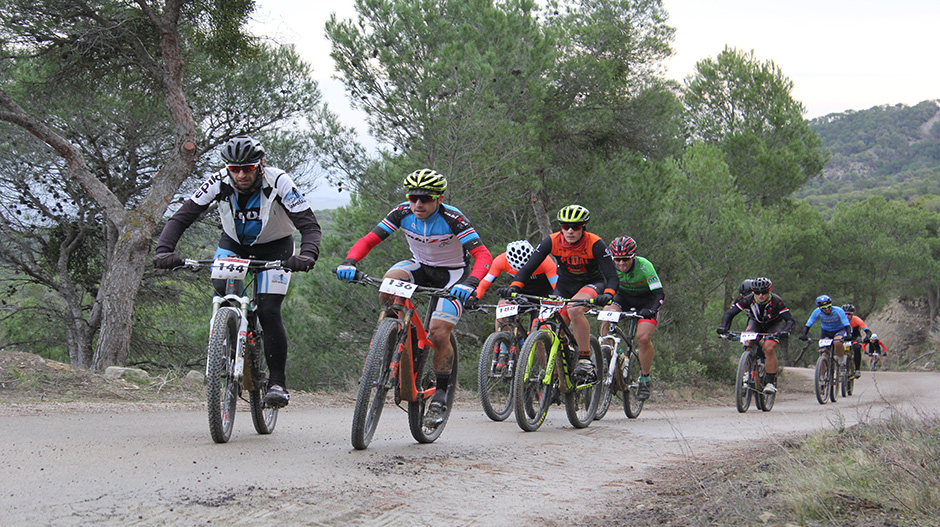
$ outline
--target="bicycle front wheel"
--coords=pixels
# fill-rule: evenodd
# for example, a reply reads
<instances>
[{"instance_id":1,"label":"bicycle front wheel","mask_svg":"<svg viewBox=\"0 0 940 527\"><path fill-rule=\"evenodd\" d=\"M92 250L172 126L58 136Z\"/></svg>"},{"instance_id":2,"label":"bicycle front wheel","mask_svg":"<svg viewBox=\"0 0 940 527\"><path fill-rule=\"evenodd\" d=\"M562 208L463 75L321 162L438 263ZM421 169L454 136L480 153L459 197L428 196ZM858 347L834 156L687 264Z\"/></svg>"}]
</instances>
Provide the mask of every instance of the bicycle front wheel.
<instances>
[{"instance_id":1,"label":"bicycle front wheel","mask_svg":"<svg viewBox=\"0 0 940 527\"><path fill-rule=\"evenodd\" d=\"M601 387L602 393L598 407L594 417L595 420L600 420L606 415L613 397L613 394L616 390L614 376L611 366L616 360L612 347L608 345L602 345L601 348L603 360L603 369L601 373L603 376L603 381Z\"/></svg>"},{"instance_id":2,"label":"bicycle front wheel","mask_svg":"<svg viewBox=\"0 0 940 527\"><path fill-rule=\"evenodd\" d=\"M252 346L251 358L254 364L252 373L253 381L253 388L249 393L250 407L254 428L258 434L270 434L274 431L278 414L278 408L270 407L264 404L263 397L266 390L269 376L259 333L255 331L255 342Z\"/></svg>"},{"instance_id":3,"label":"bicycle front wheel","mask_svg":"<svg viewBox=\"0 0 940 527\"><path fill-rule=\"evenodd\" d=\"M814 374L814 380L815 394L818 402L823 405L827 403L830 391L830 377L828 356L825 354L821 354L817 361Z\"/></svg>"},{"instance_id":4,"label":"bicycle front wheel","mask_svg":"<svg viewBox=\"0 0 940 527\"><path fill-rule=\"evenodd\" d=\"M594 366L594 373L593 378L572 381L576 383L565 395L565 402L566 412L570 423L576 428L585 428L593 421L603 392L602 373L604 362L603 357L597 337L592 335L590 339L590 358Z\"/></svg>"},{"instance_id":5,"label":"bicycle front wheel","mask_svg":"<svg viewBox=\"0 0 940 527\"><path fill-rule=\"evenodd\" d=\"M845 376L842 385L842 397L847 397L853 395L854 390L855 374L856 369L855 368L853 357L849 356L847 359L847 364L845 368Z\"/></svg>"},{"instance_id":6,"label":"bicycle front wheel","mask_svg":"<svg viewBox=\"0 0 940 527\"><path fill-rule=\"evenodd\" d=\"M544 421L553 398L552 386L550 382L544 382L553 338L548 332L539 330L531 333L525 341L517 361L517 365L513 380L513 398L516 421L523 431L536 431Z\"/></svg>"},{"instance_id":7,"label":"bicycle front wheel","mask_svg":"<svg viewBox=\"0 0 940 527\"><path fill-rule=\"evenodd\" d=\"M351 441L354 448L360 450L367 448L374 434L385 403L386 395L394 381L391 368L392 357L397 347L400 324L397 318L385 318L380 321L372 338L364 369L360 380L352 423Z\"/></svg>"},{"instance_id":8,"label":"bicycle front wheel","mask_svg":"<svg viewBox=\"0 0 940 527\"><path fill-rule=\"evenodd\" d=\"M740 413L745 413L749 408L751 402L752 394L751 386L753 382L751 378L751 373L754 369L754 359L750 351L746 350L740 356L736 379L735 396L736 409Z\"/></svg>"},{"instance_id":9,"label":"bicycle front wheel","mask_svg":"<svg viewBox=\"0 0 940 527\"><path fill-rule=\"evenodd\" d=\"M453 403L457 389L458 355L458 350L455 336L451 332L450 341L453 352L453 359L446 397L446 408L443 422L439 426L433 427L424 426L424 418L431 401L431 394L420 397L419 401L409 402L408 406L409 424L412 435L420 443L430 443L436 440L441 434L448 420L453 407ZM415 382L418 392L432 392L437 383L437 374L433 365L433 348L429 348L420 353L424 357L414 356L415 362L414 370L417 374ZM419 353L416 349L414 353Z\"/></svg>"},{"instance_id":10,"label":"bicycle front wheel","mask_svg":"<svg viewBox=\"0 0 940 527\"><path fill-rule=\"evenodd\" d=\"M207 350L207 367L206 388L209 426L211 437L217 443L226 443L230 438L232 432L238 396L239 386L234 371L240 313L231 308L223 307L216 312Z\"/></svg>"},{"instance_id":11,"label":"bicycle front wheel","mask_svg":"<svg viewBox=\"0 0 940 527\"><path fill-rule=\"evenodd\" d=\"M478 372L478 382L480 402L486 416L494 421L504 421L512 412L512 373L513 365L510 352L513 346L513 336L511 332L502 331L491 333L483 345L479 359Z\"/></svg>"},{"instance_id":12,"label":"bicycle front wheel","mask_svg":"<svg viewBox=\"0 0 940 527\"><path fill-rule=\"evenodd\" d=\"M638 400L637 394L639 379L641 373L641 369L638 356L635 350L630 350L629 357L625 356L622 358L627 368L622 370L623 381L626 388L623 393L623 402L624 412L627 417L631 419L637 418L640 414L646 401Z\"/></svg>"}]
</instances>

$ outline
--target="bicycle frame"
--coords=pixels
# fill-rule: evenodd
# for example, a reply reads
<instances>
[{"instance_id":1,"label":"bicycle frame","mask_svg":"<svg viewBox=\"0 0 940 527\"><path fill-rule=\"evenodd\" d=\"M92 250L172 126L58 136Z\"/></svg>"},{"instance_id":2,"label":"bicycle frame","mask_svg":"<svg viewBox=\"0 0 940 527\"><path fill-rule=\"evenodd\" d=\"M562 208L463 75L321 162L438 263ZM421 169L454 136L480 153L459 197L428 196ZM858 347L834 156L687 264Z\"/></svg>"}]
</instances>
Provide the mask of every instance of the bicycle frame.
<instances>
[{"instance_id":1,"label":"bicycle frame","mask_svg":"<svg viewBox=\"0 0 940 527\"><path fill-rule=\"evenodd\" d=\"M392 297L392 304L381 312L380 317L395 316L401 320L402 328L409 328L408 330L400 331L396 349L392 357L391 366L393 373L393 379L397 379L396 394L396 399L411 402L415 402L431 397L435 393L436 387L426 391L421 391L417 389L414 356L414 351L425 351L424 358L433 357L434 348L427 336L425 325L429 325L432 312L430 305L426 313L424 322L419 318L415 318L416 308L409 298L397 296ZM429 305L435 301L433 295Z\"/></svg>"},{"instance_id":2,"label":"bicycle frame","mask_svg":"<svg viewBox=\"0 0 940 527\"><path fill-rule=\"evenodd\" d=\"M634 343L638 322L642 317L634 310L624 312L612 311L599 311L597 315L599 320L609 323L607 335L601 337L612 342L612 348L620 358L611 357L611 361L608 367L607 376L604 381L605 385L609 387L617 378L615 374L618 366L618 361L625 359L629 360L629 356L635 352ZM628 318L626 331L619 327L620 319L624 317ZM624 385L619 385L617 390L624 391L630 387ZM611 316L610 313L617 313Z\"/></svg>"}]
</instances>

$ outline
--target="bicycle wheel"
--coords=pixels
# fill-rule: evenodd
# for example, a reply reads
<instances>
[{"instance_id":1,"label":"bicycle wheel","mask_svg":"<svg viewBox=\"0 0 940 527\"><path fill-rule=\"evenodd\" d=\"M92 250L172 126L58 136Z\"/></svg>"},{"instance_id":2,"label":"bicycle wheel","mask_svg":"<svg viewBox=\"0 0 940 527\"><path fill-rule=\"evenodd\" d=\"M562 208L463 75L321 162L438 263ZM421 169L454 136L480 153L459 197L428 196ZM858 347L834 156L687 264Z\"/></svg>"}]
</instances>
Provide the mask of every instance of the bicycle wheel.
<instances>
[{"instance_id":1,"label":"bicycle wheel","mask_svg":"<svg viewBox=\"0 0 940 527\"><path fill-rule=\"evenodd\" d=\"M844 383L842 396L845 397L852 396L854 391L855 376L856 370L853 357L849 356L847 360L846 375Z\"/></svg>"},{"instance_id":2,"label":"bicycle wheel","mask_svg":"<svg viewBox=\"0 0 940 527\"><path fill-rule=\"evenodd\" d=\"M748 410L751 403L753 379L751 379L751 373L754 369L753 356L750 351L745 350L740 357L736 376L735 395L736 410L740 413L744 413Z\"/></svg>"},{"instance_id":3,"label":"bicycle wheel","mask_svg":"<svg viewBox=\"0 0 940 527\"><path fill-rule=\"evenodd\" d=\"M512 412L512 366L510 362L508 353L513 345L513 336L511 332L502 331L491 333L484 343L480 355L478 369L478 382L480 402L486 416L494 421L504 421Z\"/></svg>"},{"instance_id":4,"label":"bicycle wheel","mask_svg":"<svg viewBox=\"0 0 940 527\"><path fill-rule=\"evenodd\" d=\"M757 373L758 377L755 381L756 398L755 401L757 408L765 412L768 412L772 410L776 396L776 392L766 393L763 392L764 386L761 380L766 372L764 359L762 359L758 362L757 369Z\"/></svg>"},{"instance_id":5,"label":"bicycle wheel","mask_svg":"<svg viewBox=\"0 0 940 527\"><path fill-rule=\"evenodd\" d=\"M565 407L569 422L576 428L585 428L593 421L603 392L602 371L604 364L603 357L597 337L590 335L591 360L594 365L594 374L593 378L575 381L571 379L576 383L565 395Z\"/></svg>"},{"instance_id":6,"label":"bicycle wheel","mask_svg":"<svg viewBox=\"0 0 940 527\"><path fill-rule=\"evenodd\" d=\"M513 381L513 404L517 424L525 431L536 431L544 421L549 407L552 402L554 395L551 383L543 382L547 369L549 355L553 339L552 335L545 331L535 331L526 339L517 361L517 366Z\"/></svg>"},{"instance_id":7,"label":"bicycle wheel","mask_svg":"<svg viewBox=\"0 0 940 527\"><path fill-rule=\"evenodd\" d=\"M823 353L819 357L817 361L814 373L814 385L816 398L819 404L827 404L830 391L830 380L829 363L827 354Z\"/></svg>"},{"instance_id":8,"label":"bicycle wheel","mask_svg":"<svg viewBox=\"0 0 940 527\"><path fill-rule=\"evenodd\" d=\"M640 414L643 408L645 401L641 401L637 398L638 380L641 374L641 370L638 356L635 350L630 350L629 357L629 361L625 356L626 370L622 370L624 383L626 389L623 393L623 406L625 415L631 419L637 418Z\"/></svg>"},{"instance_id":9,"label":"bicycle wheel","mask_svg":"<svg viewBox=\"0 0 940 527\"><path fill-rule=\"evenodd\" d=\"M457 387L458 357L458 350L455 336L451 332L450 341L453 351L453 362L451 368L450 379L446 397L446 410L443 422L438 426L433 428L424 426L423 422L428 407L431 401L431 396L422 397L419 401L408 403L409 426L413 437L420 443L430 443L436 440L441 434L447 423L452 409ZM437 376L433 366L433 349L429 348L422 353L423 357L415 356L416 386L419 392L430 390L436 386Z\"/></svg>"},{"instance_id":10,"label":"bicycle wheel","mask_svg":"<svg viewBox=\"0 0 940 527\"><path fill-rule=\"evenodd\" d=\"M351 441L354 448L360 450L367 448L373 436L383 409L387 393L394 383L391 372L391 360L397 346L400 324L398 318L385 318L380 321L373 336L359 385L352 423Z\"/></svg>"},{"instance_id":11,"label":"bicycle wheel","mask_svg":"<svg viewBox=\"0 0 940 527\"><path fill-rule=\"evenodd\" d=\"M278 414L278 408L269 407L264 404L263 397L267 387L267 382L269 377L259 332L255 331L254 344L250 344L251 348L250 358L253 363L252 377L253 388L249 393L250 406L253 424L257 434L270 434L274 431Z\"/></svg>"},{"instance_id":12,"label":"bicycle wheel","mask_svg":"<svg viewBox=\"0 0 940 527\"><path fill-rule=\"evenodd\" d=\"M207 352L207 374L206 381L209 428L212 439L217 443L226 443L230 438L234 421L239 388L238 382L234 377L234 367L237 344L237 338L240 314L235 309L223 307L215 314Z\"/></svg>"},{"instance_id":13,"label":"bicycle wheel","mask_svg":"<svg viewBox=\"0 0 940 527\"><path fill-rule=\"evenodd\" d=\"M613 351L610 345L602 345L601 348L603 360L603 369L599 371L603 374L603 382L601 386L602 393L597 410L594 417L595 420L600 420L606 415L613 397L616 388L613 374L610 366L613 359Z\"/></svg>"},{"instance_id":14,"label":"bicycle wheel","mask_svg":"<svg viewBox=\"0 0 940 527\"><path fill-rule=\"evenodd\" d=\"M830 374L831 378L830 385L830 402L836 402L839 396L844 375L845 368L839 364L838 360L834 354L830 362Z\"/></svg>"}]
</instances>

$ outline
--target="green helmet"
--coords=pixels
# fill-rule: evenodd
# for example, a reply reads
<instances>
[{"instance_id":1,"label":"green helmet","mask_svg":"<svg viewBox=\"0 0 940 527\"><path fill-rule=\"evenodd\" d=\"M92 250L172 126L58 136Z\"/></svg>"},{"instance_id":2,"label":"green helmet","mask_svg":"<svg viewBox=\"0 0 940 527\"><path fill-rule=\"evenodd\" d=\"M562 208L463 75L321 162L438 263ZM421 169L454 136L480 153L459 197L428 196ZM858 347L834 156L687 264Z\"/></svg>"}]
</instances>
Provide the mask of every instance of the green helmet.
<instances>
[{"instance_id":1,"label":"green helmet","mask_svg":"<svg viewBox=\"0 0 940 527\"><path fill-rule=\"evenodd\" d=\"M447 187L447 181L444 176L431 169L421 169L413 172L404 178L403 182L403 186L408 193L422 193L435 195L439 195L443 194Z\"/></svg>"},{"instance_id":2,"label":"green helmet","mask_svg":"<svg viewBox=\"0 0 940 527\"><path fill-rule=\"evenodd\" d=\"M579 205L573 204L563 208L558 212L557 221L561 223L586 224L590 219L590 213L588 209Z\"/></svg>"}]
</instances>

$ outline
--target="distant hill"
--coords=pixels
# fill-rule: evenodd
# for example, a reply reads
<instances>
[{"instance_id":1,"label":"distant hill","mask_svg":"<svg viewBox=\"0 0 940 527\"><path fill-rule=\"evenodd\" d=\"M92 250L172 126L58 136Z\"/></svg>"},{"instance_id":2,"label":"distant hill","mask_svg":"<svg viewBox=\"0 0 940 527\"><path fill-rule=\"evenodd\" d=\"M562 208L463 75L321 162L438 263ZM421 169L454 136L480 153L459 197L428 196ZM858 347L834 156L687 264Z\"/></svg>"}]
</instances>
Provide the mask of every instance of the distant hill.
<instances>
[{"instance_id":1,"label":"distant hill","mask_svg":"<svg viewBox=\"0 0 940 527\"><path fill-rule=\"evenodd\" d=\"M831 150L832 157L825 167L823 176L810 181L795 195L817 206L830 207L841 201L860 201L876 194L884 195L888 199L916 200L925 195L940 196L940 100L928 100L913 106L902 105L873 107L867 110L831 114L812 120L809 124L820 136L825 146Z\"/></svg>"}]
</instances>

